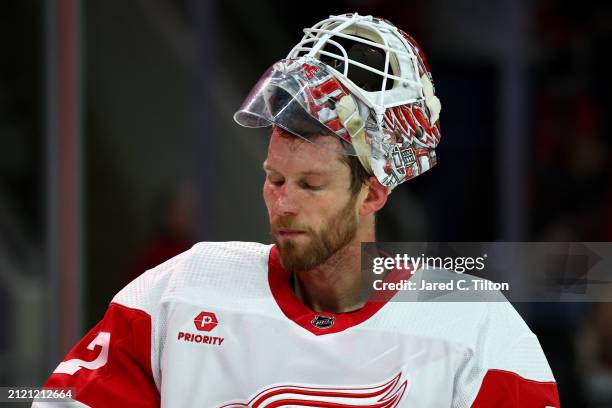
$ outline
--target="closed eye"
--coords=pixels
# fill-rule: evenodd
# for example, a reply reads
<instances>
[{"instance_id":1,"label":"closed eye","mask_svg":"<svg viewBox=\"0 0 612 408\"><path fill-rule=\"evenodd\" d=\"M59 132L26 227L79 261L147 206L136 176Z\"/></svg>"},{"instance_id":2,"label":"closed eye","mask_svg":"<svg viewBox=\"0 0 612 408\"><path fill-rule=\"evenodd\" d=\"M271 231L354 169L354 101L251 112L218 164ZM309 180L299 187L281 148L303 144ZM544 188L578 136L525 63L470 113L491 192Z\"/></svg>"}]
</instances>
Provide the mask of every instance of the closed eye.
<instances>
[{"instance_id":1,"label":"closed eye","mask_svg":"<svg viewBox=\"0 0 612 408\"><path fill-rule=\"evenodd\" d=\"M322 189L322 186L317 185L313 185L306 182L301 182L300 185L301 188L308 190L317 191Z\"/></svg>"},{"instance_id":2,"label":"closed eye","mask_svg":"<svg viewBox=\"0 0 612 408\"><path fill-rule=\"evenodd\" d=\"M269 182L273 185L276 186L282 186L284 183L284 179L275 179L268 177Z\"/></svg>"}]
</instances>

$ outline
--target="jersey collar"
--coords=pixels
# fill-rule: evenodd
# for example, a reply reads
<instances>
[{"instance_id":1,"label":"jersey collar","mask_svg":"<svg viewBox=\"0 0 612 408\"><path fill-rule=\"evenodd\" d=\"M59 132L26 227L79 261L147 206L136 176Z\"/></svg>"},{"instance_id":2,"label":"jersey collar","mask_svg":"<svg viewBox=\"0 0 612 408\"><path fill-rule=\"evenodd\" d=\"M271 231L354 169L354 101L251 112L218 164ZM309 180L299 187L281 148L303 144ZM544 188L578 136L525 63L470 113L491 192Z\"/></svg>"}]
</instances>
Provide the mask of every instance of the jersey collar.
<instances>
[{"instance_id":1,"label":"jersey collar","mask_svg":"<svg viewBox=\"0 0 612 408\"><path fill-rule=\"evenodd\" d=\"M340 313L315 312L301 302L295 294L290 285L291 274L282 267L277 247L273 245L269 254L268 267L268 279L271 292L277 304L285 316L306 330L317 336L341 332L366 321L382 308L396 294L396 290L377 291L361 309L352 312ZM412 275L408 270L393 270L385 277L384 282L398 282L404 279L409 279Z\"/></svg>"}]
</instances>

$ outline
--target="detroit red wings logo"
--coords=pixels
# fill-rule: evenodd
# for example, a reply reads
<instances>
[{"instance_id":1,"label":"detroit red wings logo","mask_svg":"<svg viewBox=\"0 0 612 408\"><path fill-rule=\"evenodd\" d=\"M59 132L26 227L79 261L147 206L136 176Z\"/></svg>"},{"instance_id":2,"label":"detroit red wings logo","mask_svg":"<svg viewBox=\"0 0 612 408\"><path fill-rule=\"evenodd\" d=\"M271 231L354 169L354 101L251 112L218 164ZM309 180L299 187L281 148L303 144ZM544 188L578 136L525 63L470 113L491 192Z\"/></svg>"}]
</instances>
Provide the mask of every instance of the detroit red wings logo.
<instances>
[{"instance_id":1,"label":"detroit red wings logo","mask_svg":"<svg viewBox=\"0 0 612 408\"><path fill-rule=\"evenodd\" d=\"M359 407L382 408L392 408L398 406L407 388L407 380L402 378L402 372L391 379L379 384L363 387L345 387L333 388L284 385L265 389L257 394L247 403L232 403L221 406L220 408L271 408L294 407L341 408Z\"/></svg>"}]
</instances>

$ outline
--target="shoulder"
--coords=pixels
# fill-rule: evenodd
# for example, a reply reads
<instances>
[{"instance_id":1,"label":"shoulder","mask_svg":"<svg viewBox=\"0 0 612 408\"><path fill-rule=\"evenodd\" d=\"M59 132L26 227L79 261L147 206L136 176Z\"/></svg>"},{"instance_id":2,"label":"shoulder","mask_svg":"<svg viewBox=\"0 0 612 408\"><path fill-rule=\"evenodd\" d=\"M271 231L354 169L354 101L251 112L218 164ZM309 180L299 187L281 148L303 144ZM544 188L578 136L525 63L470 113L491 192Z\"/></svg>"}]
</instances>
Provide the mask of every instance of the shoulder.
<instances>
[{"instance_id":1,"label":"shoulder","mask_svg":"<svg viewBox=\"0 0 612 408\"><path fill-rule=\"evenodd\" d=\"M266 278L266 274L260 272L267 270L268 257L271 246L258 243L233 241L235 242L199 242L186 251L145 272L126 286L113 298L112 303L143 311L150 314L165 297L176 296L205 287L229 285L239 278L243 281L249 281L249 276L254 276Z\"/></svg>"},{"instance_id":2,"label":"shoulder","mask_svg":"<svg viewBox=\"0 0 612 408\"><path fill-rule=\"evenodd\" d=\"M437 270L429 270L419 275L415 274L414 278L444 283L454 281L454 291L437 290L407 302L395 302L397 318L408 313L422 335L457 345L463 350L464 356L473 366L485 371L492 369L507 371L536 381L554 381L553 377L537 337L501 291L494 289L488 280L467 274L458 274L451 271ZM476 288L476 290L457 290L457 284L459 280L463 281L463 287Z\"/></svg>"},{"instance_id":3,"label":"shoulder","mask_svg":"<svg viewBox=\"0 0 612 408\"><path fill-rule=\"evenodd\" d=\"M379 327L417 335L450 343L477 353L484 351L498 351L509 343L527 338L537 340L527 325L501 291L489 288L485 290L489 281L471 275L442 270L429 270L415 273L410 279L417 290L400 290L384 308L375 323ZM476 290L463 290L467 288L474 288L477 281L479 285ZM487 348L480 347L487 342Z\"/></svg>"}]
</instances>

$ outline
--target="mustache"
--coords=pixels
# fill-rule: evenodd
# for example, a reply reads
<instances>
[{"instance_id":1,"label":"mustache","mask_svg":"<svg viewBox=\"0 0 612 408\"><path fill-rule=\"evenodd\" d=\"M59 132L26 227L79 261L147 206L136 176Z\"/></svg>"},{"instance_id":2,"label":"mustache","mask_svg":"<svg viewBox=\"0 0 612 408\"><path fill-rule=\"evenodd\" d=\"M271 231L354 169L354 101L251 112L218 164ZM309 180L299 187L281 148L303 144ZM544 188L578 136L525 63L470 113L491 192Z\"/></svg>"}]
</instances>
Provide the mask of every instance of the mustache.
<instances>
[{"instance_id":1,"label":"mustache","mask_svg":"<svg viewBox=\"0 0 612 408\"><path fill-rule=\"evenodd\" d=\"M278 219L274 222L272 222L271 227L273 233L277 233L279 229L293 229L308 232L312 231L310 227L303 224L291 217L284 217Z\"/></svg>"}]
</instances>

